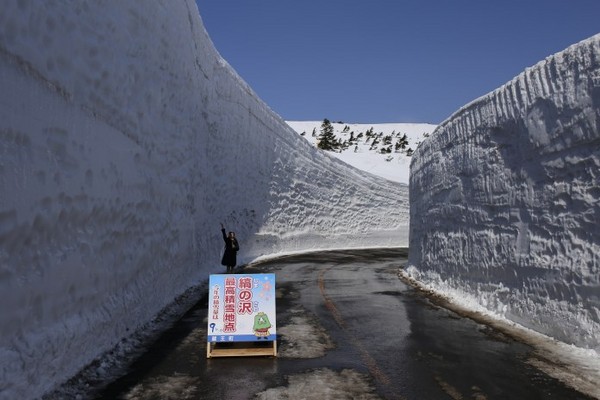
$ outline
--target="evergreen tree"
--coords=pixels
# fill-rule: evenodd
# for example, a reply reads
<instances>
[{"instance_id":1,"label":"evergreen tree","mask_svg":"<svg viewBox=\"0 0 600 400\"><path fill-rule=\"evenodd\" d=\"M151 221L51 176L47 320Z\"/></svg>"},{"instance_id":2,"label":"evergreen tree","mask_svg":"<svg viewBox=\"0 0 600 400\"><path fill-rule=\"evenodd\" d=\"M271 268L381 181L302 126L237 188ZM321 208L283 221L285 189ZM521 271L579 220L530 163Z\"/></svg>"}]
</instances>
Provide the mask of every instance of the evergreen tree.
<instances>
[{"instance_id":1,"label":"evergreen tree","mask_svg":"<svg viewBox=\"0 0 600 400\"><path fill-rule=\"evenodd\" d=\"M395 147L394 147L396 152L400 152L405 149L406 149L406 147L409 143L408 138L406 134L403 135L403 136L396 141Z\"/></svg>"},{"instance_id":2,"label":"evergreen tree","mask_svg":"<svg viewBox=\"0 0 600 400\"><path fill-rule=\"evenodd\" d=\"M379 152L382 154L388 154L392 152L392 145L390 145L386 147L382 147Z\"/></svg>"},{"instance_id":3,"label":"evergreen tree","mask_svg":"<svg viewBox=\"0 0 600 400\"><path fill-rule=\"evenodd\" d=\"M376 150L379 143L379 141L377 137L374 137L370 147L369 150Z\"/></svg>"},{"instance_id":4,"label":"evergreen tree","mask_svg":"<svg viewBox=\"0 0 600 400\"><path fill-rule=\"evenodd\" d=\"M334 151L340 148L341 144L335 136L333 127L331 123L328 119L324 119L320 131L321 132L318 138L318 148L330 151Z\"/></svg>"},{"instance_id":5,"label":"evergreen tree","mask_svg":"<svg viewBox=\"0 0 600 400\"><path fill-rule=\"evenodd\" d=\"M352 132L354 131L350 132L350 137L348 141L348 144L351 145L355 144L356 138L354 136L354 132Z\"/></svg>"}]
</instances>

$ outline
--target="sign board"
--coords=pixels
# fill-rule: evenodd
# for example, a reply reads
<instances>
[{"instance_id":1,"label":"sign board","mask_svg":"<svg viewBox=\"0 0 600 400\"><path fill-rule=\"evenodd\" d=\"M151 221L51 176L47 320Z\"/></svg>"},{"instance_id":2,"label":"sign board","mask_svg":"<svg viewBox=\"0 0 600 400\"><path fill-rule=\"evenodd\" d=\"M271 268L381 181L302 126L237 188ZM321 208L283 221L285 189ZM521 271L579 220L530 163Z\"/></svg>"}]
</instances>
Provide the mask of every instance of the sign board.
<instances>
[{"instance_id":1,"label":"sign board","mask_svg":"<svg viewBox=\"0 0 600 400\"><path fill-rule=\"evenodd\" d=\"M276 341L275 278L275 274L211 274L209 280L209 293L207 343L268 341Z\"/></svg>"}]
</instances>

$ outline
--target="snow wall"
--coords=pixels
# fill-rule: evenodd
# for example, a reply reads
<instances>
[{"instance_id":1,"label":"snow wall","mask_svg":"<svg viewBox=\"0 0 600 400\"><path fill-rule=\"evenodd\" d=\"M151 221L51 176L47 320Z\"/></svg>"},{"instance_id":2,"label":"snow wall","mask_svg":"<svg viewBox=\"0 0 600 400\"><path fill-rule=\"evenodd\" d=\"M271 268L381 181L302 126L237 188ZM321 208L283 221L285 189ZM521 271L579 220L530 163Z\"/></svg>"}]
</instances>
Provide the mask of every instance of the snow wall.
<instances>
[{"instance_id":1,"label":"snow wall","mask_svg":"<svg viewBox=\"0 0 600 400\"><path fill-rule=\"evenodd\" d=\"M219 263L223 246L219 223L236 232L241 243L238 265L266 255L311 249L408 245L408 188L353 169L309 145L257 97L215 50L203 26L195 1L132 1L33 2L5 0L0 15L0 399L33 398L51 390L148 321L186 289L206 281L209 273L223 272Z\"/></svg>"},{"instance_id":2,"label":"snow wall","mask_svg":"<svg viewBox=\"0 0 600 400\"><path fill-rule=\"evenodd\" d=\"M410 183L410 237L409 274L433 288L467 302L471 301L524 326L571 344L600 352L600 34L544 60L493 92L465 106L443 123L417 150L412 159Z\"/></svg>"}]
</instances>

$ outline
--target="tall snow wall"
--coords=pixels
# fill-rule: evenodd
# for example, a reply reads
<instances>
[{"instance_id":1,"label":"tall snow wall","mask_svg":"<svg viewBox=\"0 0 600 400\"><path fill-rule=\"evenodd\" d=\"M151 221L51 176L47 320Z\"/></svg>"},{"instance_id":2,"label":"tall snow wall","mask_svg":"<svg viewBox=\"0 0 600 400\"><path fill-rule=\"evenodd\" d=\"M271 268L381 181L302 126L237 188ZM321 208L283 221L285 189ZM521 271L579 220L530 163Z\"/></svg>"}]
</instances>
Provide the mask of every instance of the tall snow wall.
<instances>
[{"instance_id":1,"label":"tall snow wall","mask_svg":"<svg viewBox=\"0 0 600 400\"><path fill-rule=\"evenodd\" d=\"M517 323L565 342L600 352L600 34L544 60L493 92L462 108L442 124L416 151L411 162L410 193L410 238L409 273L433 288L466 301L474 302Z\"/></svg>"},{"instance_id":2,"label":"tall snow wall","mask_svg":"<svg viewBox=\"0 0 600 400\"><path fill-rule=\"evenodd\" d=\"M194 1L125 1L35 2L5 0L0 15L0 399L35 398L51 390L148 321L186 289L205 281L210 273L222 272L220 222L236 232L241 244L239 264L265 255L299 250L365 246L406 246L408 238L408 188L358 171L313 148L271 111L216 52L203 26Z\"/></svg>"}]
</instances>

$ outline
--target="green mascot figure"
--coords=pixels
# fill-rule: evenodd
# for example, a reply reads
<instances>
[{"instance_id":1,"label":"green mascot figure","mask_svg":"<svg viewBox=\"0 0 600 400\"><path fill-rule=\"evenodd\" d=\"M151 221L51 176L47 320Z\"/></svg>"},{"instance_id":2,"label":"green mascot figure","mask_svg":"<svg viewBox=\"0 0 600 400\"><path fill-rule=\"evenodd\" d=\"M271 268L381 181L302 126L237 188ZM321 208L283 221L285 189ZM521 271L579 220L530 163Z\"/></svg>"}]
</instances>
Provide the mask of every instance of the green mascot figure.
<instances>
[{"instance_id":1,"label":"green mascot figure","mask_svg":"<svg viewBox=\"0 0 600 400\"><path fill-rule=\"evenodd\" d=\"M267 339L269 335L269 328L271 328L271 324L267 315L263 312L258 312L254 317L254 323L253 328L255 335L258 339L262 338Z\"/></svg>"}]
</instances>

